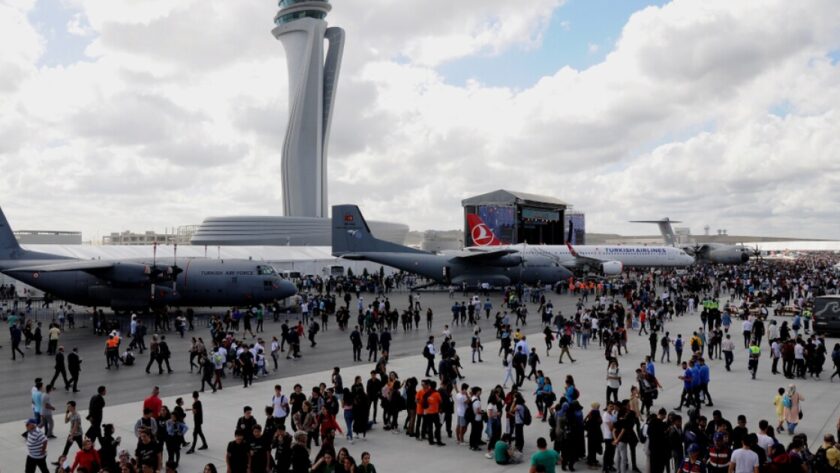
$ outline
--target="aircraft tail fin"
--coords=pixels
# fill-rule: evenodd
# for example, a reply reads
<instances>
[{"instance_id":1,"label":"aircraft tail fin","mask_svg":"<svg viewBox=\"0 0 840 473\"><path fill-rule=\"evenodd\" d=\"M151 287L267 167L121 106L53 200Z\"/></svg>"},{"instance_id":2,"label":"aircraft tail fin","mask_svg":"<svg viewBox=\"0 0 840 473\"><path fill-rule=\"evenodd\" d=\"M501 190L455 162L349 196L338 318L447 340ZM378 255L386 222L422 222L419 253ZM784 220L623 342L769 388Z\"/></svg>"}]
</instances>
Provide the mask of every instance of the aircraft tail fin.
<instances>
[{"instance_id":1,"label":"aircraft tail fin","mask_svg":"<svg viewBox=\"0 0 840 473\"><path fill-rule=\"evenodd\" d=\"M12 259L12 255L20 251L21 248L1 208L0 211L0 259Z\"/></svg>"},{"instance_id":2,"label":"aircraft tail fin","mask_svg":"<svg viewBox=\"0 0 840 473\"><path fill-rule=\"evenodd\" d=\"M652 223L657 225L667 245L671 246L675 246L677 242L676 236L671 224L674 223L683 223L679 221L673 221L666 217L659 220L653 220L631 221L631 223Z\"/></svg>"},{"instance_id":3,"label":"aircraft tail fin","mask_svg":"<svg viewBox=\"0 0 840 473\"><path fill-rule=\"evenodd\" d=\"M358 206L354 205L333 205L332 210L332 255L337 256L349 256L359 253L381 253L385 252L402 253L426 253L416 249L375 238L371 232Z\"/></svg>"},{"instance_id":4,"label":"aircraft tail fin","mask_svg":"<svg viewBox=\"0 0 840 473\"><path fill-rule=\"evenodd\" d=\"M501 246L505 244L495 236L494 232L489 228L477 214L467 214L467 223L469 228L472 241L474 245L479 247L496 246Z\"/></svg>"}]
</instances>

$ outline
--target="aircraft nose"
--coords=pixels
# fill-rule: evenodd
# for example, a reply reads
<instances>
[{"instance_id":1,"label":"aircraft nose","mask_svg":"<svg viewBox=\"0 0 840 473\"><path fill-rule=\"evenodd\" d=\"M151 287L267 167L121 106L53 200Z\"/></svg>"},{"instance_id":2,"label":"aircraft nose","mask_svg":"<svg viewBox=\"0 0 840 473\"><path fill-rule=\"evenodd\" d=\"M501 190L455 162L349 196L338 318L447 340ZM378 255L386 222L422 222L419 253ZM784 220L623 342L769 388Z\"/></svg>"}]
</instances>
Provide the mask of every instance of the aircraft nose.
<instances>
[{"instance_id":1,"label":"aircraft nose","mask_svg":"<svg viewBox=\"0 0 840 473\"><path fill-rule=\"evenodd\" d=\"M297 289L295 285L290 282L283 279L278 279L276 285L277 289L276 290L277 295L277 299L284 299L294 295L297 293Z\"/></svg>"},{"instance_id":2,"label":"aircraft nose","mask_svg":"<svg viewBox=\"0 0 840 473\"><path fill-rule=\"evenodd\" d=\"M573 273L567 268L563 266L560 266L559 269L560 275L560 279L564 280L562 281L567 281L573 277Z\"/></svg>"}]
</instances>

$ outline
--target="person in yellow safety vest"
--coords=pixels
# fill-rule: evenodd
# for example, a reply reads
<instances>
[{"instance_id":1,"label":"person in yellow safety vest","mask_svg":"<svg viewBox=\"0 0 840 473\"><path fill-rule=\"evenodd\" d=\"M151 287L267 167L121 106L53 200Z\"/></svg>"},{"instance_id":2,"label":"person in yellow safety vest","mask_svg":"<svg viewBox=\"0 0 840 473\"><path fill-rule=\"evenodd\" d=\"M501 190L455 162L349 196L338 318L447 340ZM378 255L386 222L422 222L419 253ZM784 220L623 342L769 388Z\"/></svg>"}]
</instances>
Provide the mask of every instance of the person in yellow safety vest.
<instances>
[{"instance_id":1,"label":"person in yellow safety vest","mask_svg":"<svg viewBox=\"0 0 840 473\"><path fill-rule=\"evenodd\" d=\"M749 370L751 373L752 379L755 379L761 352L761 348L756 340L753 340L749 347L749 363L748 361Z\"/></svg>"},{"instance_id":2,"label":"person in yellow safety vest","mask_svg":"<svg viewBox=\"0 0 840 473\"><path fill-rule=\"evenodd\" d=\"M812 317L812 310L807 308L805 308L802 312L802 317L803 321L804 331L807 335L810 331L810 325Z\"/></svg>"}]
</instances>

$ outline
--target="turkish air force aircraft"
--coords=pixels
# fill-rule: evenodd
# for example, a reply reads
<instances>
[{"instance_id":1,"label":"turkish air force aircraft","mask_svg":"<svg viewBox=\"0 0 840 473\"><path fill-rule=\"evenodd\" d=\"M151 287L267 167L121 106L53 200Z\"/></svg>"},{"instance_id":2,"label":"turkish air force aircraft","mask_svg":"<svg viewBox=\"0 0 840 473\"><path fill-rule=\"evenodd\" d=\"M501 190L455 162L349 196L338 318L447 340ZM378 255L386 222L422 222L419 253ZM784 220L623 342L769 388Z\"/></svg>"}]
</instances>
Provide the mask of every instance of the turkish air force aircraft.
<instances>
[{"instance_id":1,"label":"turkish air force aircraft","mask_svg":"<svg viewBox=\"0 0 840 473\"><path fill-rule=\"evenodd\" d=\"M589 268L596 269L608 276L620 274L624 268L659 267L687 267L695 260L682 249L665 246L573 245L546 245L506 244L499 240L478 215L468 213L467 218L475 246L467 249L473 251L480 251L488 249L506 249L515 250L526 257L535 256L545 256L553 259L559 264L568 268Z\"/></svg>"},{"instance_id":2,"label":"turkish air force aircraft","mask_svg":"<svg viewBox=\"0 0 840 473\"><path fill-rule=\"evenodd\" d=\"M568 269L560 265L552 258L537 254L525 255L514 249L503 248L484 252L459 252L451 254L435 254L377 239L372 234L358 207L354 205L338 205L332 207L332 254L346 259L371 261L423 276L443 285L466 283L470 285L487 283L492 286L504 286L514 283L537 284L555 284L569 279L572 275Z\"/></svg>"},{"instance_id":3,"label":"turkish air force aircraft","mask_svg":"<svg viewBox=\"0 0 840 473\"><path fill-rule=\"evenodd\" d=\"M248 260L216 260L197 258L178 260L174 258L146 260L82 260L26 250L20 247L1 209L0 212L0 272L62 300L83 306L109 307L115 310L142 310L153 307L186 307L239 306L271 302L292 296L297 292L296 287L288 281L281 279L271 266Z\"/></svg>"},{"instance_id":4,"label":"turkish air force aircraft","mask_svg":"<svg viewBox=\"0 0 840 473\"><path fill-rule=\"evenodd\" d=\"M733 245L718 243L708 243L688 245L678 245L676 236L671 225L673 223L682 223L678 221L673 221L666 217L660 220L636 221L631 221L631 223L650 223L657 224L664 239L666 244L681 248L688 253L694 256L698 262L703 262L721 264L739 264L748 262L751 253L756 256L760 255L759 251L740 245Z\"/></svg>"}]
</instances>

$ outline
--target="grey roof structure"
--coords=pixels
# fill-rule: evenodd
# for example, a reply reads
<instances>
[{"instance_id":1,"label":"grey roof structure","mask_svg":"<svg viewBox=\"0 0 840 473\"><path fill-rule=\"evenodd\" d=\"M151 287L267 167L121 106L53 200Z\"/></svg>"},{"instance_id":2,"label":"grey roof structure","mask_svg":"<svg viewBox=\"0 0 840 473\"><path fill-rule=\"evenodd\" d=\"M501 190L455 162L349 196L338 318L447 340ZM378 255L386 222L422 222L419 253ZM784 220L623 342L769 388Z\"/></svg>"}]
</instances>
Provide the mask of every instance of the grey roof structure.
<instances>
[{"instance_id":1,"label":"grey roof structure","mask_svg":"<svg viewBox=\"0 0 840 473\"><path fill-rule=\"evenodd\" d=\"M556 198L552 197L510 190L501 189L462 200L462 205L502 205L525 204L546 204L566 207L570 205Z\"/></svg>"},{"instance_id":2,"label":"grey roof structure","mask_svg":"<svg viewBox=\"0 0 840 473\"><path fill-rule=\"evenodd\" d=\"M246 216L233 216L231 217L207 217L190 240L192 245L252 246L257 245L307 246L331 246L331 223L329 219L313 217ZM372 221L368 222L372 232L379 238L403 245L410 228L405 224Z\"/></svg>"}]
</instances>

